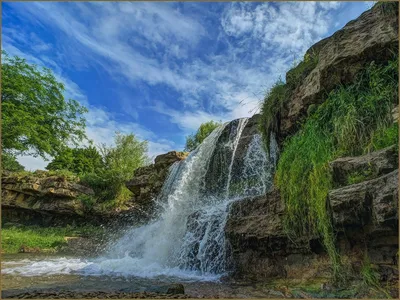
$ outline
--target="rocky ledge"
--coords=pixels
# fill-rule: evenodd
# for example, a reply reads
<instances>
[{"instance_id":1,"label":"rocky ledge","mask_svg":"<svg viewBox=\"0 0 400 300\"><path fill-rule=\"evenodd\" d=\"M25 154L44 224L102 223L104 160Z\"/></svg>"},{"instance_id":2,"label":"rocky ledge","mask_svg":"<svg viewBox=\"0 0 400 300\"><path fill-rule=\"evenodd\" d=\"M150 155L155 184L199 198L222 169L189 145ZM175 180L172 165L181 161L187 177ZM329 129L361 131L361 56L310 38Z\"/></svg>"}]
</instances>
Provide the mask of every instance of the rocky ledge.
<instances>
[{"instance_id":1,"label":"rocky ledge","mask_svg":"<svg viewBox=\"0 0 400 300\"><path fill-rule=\"evenodd\" d=\"M374 170L372 177L358 183L346 185L330 191L326 204L331 208L333 223L337 238L336 243L341 255L354 272L359 274L364 255L368 253L373 267L380 275L382 281L398 281L398 165L398 153L395 147L391 147L363 156L342 158L335 160L332 164L332 174L347 174L351 171L358 170L364 170L365 165ZM264 196L235 202L231 205L229 216L225 229L226 235L232 247L235 277L256 278L271 277L303 280L319 278L330 278L330 265L326 252L316 238L306 239L299 237L293 240L288 238L283 229L284 207L278 191L274 189ZM340 185L346 184L339 180Z\"/></svg>"},{"instance_id":2,"label":"rocky ledge","mask_svg":"<svg viewBox=\"0 0 400 300\"><path fill-rule=\"evenodd\" d=\"M388 61L393 54L398 52L398 7L395 2L376 5L371 9L365 12L357 19L349 22L346 26L336 32L331 36L320 41L311 47L306 54L309 59L316 60L316 64L304 69L298 82L293 82L296 86L289 99L287 107L282 112L280 118L280 135L281 141L285 137L297 131L302 119L306 116L309 105L320 104L325 100L327 94L340 84L347 84L353 82L359 71L363 69L372 61L378 63ZM286 82L290 82L293 73L298 72L304 67L300 65L286 74Z\"/></svg>"}]
</instances>

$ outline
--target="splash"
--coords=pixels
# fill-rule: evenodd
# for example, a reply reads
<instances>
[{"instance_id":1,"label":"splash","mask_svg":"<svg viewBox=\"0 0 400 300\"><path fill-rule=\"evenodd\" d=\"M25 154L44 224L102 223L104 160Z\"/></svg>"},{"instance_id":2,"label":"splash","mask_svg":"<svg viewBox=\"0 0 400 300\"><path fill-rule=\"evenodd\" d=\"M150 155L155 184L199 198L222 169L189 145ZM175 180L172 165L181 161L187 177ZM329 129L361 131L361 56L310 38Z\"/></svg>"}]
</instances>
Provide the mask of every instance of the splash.
<instances>
[{"instance_id":1,"label":"splash","mask_svg":"<svg viewBox=\"0 0 400 300\"><path fill-rule=\"evenodd\" d=\"M260 135L251 130L248 119L244 118L227 123L217 128L184 160L173 164L159 196L156 200L159 210L158 216L151 222L143 226L126 231L124 236L109 246L107 254L93 260L63 260L35 263L36 269L28 264L12 269L4 269L3 273L33 274L32 270L43 273L47 269L46 264L52 268L52 272L70 272L95 275L108 274L145 277L170 276L200 280L214 280L230 270L230 246L225 238L224 229L228 215L230 204L243 198L265 194L271 188L273 170L276 162L277 148L275 141L272 137L269 156L264 152Z\"/></svg>"}]
</instances>

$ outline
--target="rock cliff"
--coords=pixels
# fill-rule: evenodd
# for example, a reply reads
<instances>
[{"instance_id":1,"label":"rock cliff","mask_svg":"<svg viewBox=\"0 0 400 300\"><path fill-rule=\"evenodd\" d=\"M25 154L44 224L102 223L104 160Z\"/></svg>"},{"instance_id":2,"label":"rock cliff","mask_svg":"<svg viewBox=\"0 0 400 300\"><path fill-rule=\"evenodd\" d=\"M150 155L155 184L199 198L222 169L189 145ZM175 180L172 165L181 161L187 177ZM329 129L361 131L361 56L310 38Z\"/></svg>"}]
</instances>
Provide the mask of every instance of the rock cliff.
<instances>
[{"instance_id":1,"label":"rock cliff","mask_svg":"<svg viewBox=\"0 0 400 300\"><path fill-rule=\"evenodd\" d=\"M371 9L365 12L358 18L350 22L331 36L318 42L307 51L306 56L318 61L305 69L302 64L287 73L287 82L291 82L291 74L303 70L300 78L297 78L298 82L293 83L296 87L292 93L286 107L282 112L280 118L280 139L295 132L307 112L308 107L313 104L320 104L325 98L326 94L333 90L337 85L351 83L359 71L372 61L379 63L387 61L393 54L398 52L398 7L394 2L387 5L376 5Z\"/></svg>"}]
</instances>

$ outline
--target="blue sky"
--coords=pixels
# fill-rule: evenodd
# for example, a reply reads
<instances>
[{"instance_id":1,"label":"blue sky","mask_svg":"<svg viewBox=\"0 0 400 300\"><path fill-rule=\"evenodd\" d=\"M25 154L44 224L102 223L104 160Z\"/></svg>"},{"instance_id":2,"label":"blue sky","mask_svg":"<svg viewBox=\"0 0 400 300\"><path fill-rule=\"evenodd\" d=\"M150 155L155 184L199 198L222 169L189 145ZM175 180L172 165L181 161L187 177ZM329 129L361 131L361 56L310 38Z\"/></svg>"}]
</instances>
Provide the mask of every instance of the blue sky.
<instances>
[{"instance_id":1,"label":"blue sky","mask_svg":"<svg viewBox=\"0 0 400 300\"><path fill-rule=\"evenodd\" d=\"M51 68L59 80L66 84L66 97L77 99L88 108L87 121L87 135L96 143L112 144L114 132L133 133L149 142L149 156L154 156L172 150L182 150L185 142L185 136L195 131L201 123L211 120L224 121L250 116L257 112L262 97L272 84L290 68L296 60L301 59L307 49L317 41L330 35L371 7L371 2L251 2L213 3L189 2L185 3L127 2L84 2L48 3L42 2L6 3L2 2L2 46L9 54L24 57L30 62ZM19 161L29 169L42 169L48 164L39 158L20 156Z\"/></svg>"}]
</instances>

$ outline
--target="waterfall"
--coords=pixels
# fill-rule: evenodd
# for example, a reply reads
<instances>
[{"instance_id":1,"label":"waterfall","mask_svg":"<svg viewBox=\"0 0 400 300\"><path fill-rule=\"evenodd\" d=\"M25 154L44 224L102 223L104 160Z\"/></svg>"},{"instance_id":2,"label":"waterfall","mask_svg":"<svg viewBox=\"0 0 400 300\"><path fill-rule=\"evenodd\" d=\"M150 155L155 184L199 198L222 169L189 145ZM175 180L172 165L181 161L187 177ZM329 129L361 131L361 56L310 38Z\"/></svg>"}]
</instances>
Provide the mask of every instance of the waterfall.
<instances>
[{"instance_id":1,"label":"waterfall","mask_svg":"<svg viewBox=\"0 0 400 300\"><path fill-rule=\"evenodd\" d=\"M150 265L154 268L167 269L178 269L194 272L199 275L222 274L229 269L229 258L230 254L229 245L225 239L224 229L229 209L229 204L242 198L265 194L272 185L272 173L274 165L274 160L269 158L263 149L261 137L258 133L243 136L248 122L247 117L224 124L213 131L211 135L206 138L201 145L184 160L172 165L157 202L161 210L159 217L151 223L141 227L129 230L120 240L115 243L109 251L110 255L118 258L129 257L135 263L130 267L142 269ZM276 147L272 144L271 156L275 155Z\"/></svg>"},{"instance_id":2,"label":"waterfall","mask_svg":"<svg viewBox=\"0 0 400 300\"><path fill-rule=\"evenodd\" d=\"M209 279L227 272L230 266L230 245L225 238L224 229L229 212L229 204L244 198L265 194L272 185L272 176L276 161L277 151L276 141L272 135L269 156L264 152L261 137L257 132L255 122L251 123L249 119L243 118L218 126L185 160L174 163L170 168L169 174L156 201L158 212L154 220L140 227L129 229L117 240L110 245L106 254L86 264L79 272L86 274L117 274L150 277L162 275Z\"/></svg>"}]
</instances>

